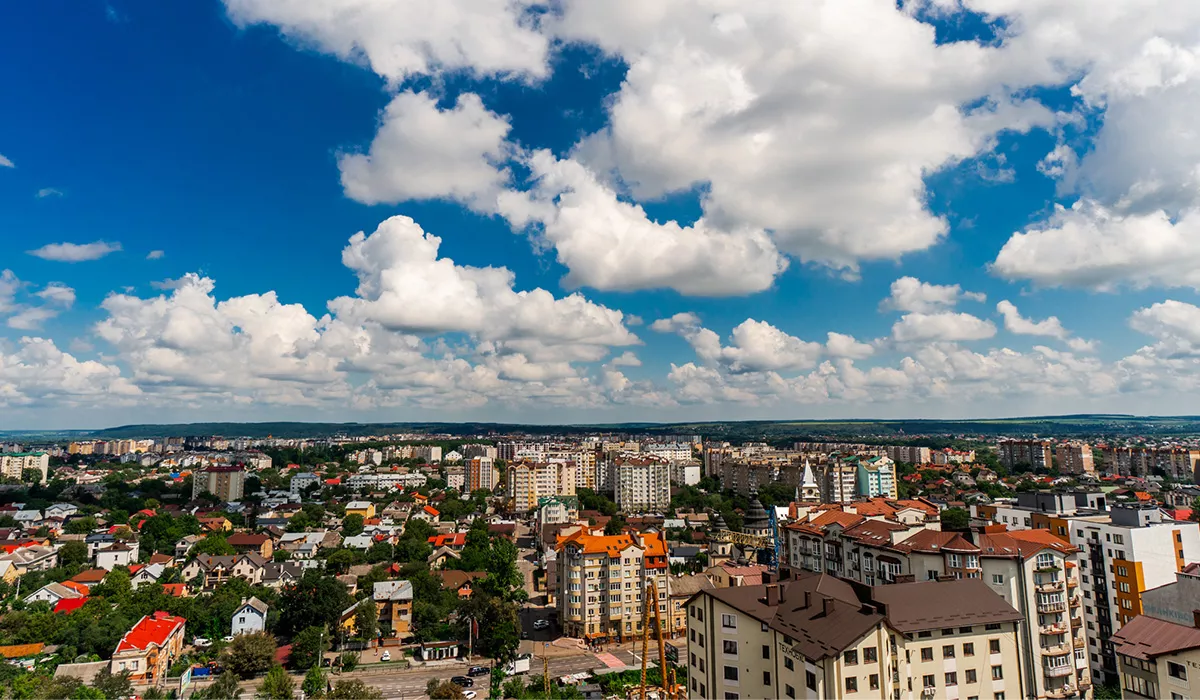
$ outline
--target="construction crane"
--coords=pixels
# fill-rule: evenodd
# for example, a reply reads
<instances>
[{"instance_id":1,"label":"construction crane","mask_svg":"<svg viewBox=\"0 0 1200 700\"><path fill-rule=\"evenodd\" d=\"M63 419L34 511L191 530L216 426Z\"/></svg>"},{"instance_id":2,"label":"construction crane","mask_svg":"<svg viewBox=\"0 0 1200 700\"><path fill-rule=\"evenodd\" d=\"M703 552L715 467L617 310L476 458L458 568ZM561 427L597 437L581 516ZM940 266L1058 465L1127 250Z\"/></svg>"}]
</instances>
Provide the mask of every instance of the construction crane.
<instances>
[{"instance_id":1,"label":"construction crane","mask_svg":"<svg viewBox=\"0 0 1200 700\"><path fill-rule=\"evenodd\" d=\"M653 616L653 627L657 637L661 686L660 700L681 700L685 697L682 686L676 684L674 670L668 667L666 660L665 642L663 638L663 626L658 601L658 591L656 582L652 578L646 589L646 597L643 601L641 685L629 691L629 700L633 700L635 695L642 700L647 700L649 689L647 682L647 667L650 639L651 619Z\"/></svg>"}]
</instances>

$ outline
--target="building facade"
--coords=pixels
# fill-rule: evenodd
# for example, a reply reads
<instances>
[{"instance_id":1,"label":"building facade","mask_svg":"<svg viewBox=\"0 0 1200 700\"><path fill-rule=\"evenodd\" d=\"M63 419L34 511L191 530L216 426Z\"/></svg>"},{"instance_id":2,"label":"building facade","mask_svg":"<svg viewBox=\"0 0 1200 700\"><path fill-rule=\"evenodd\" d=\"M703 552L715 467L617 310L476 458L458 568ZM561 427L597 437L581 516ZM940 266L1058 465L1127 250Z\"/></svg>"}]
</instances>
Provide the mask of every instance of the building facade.
<instances>
[{"instance_id":1,"label":"building facade","mask_svg":"<svg viewBox=\"0 0 1200 700\"><path fill-rule=\"evenodd\" d=\"M581 530L560 539L556 545L556 559L559 619L565 635L592 640L624 640L641 636L643 615L644 598L651 580L657 586L659 610L665 627L668 623L668 552L663 534L654 532L631 535L596 535Z\"/></svg>"},{"instance_id":2,"label":"building facade","mask_svg":"<svg viewBox=\"0 0 1200 700\"><path fill-rule=\"evenodd\" d=\"M978 581L926 582L871 588L825 575L812 575L793 581L754 586L700 590L688 603L688 698L889 698L1018 698L1025 695L1019 657L1019 614Z\"/></svg>"},{"instance_id":3,"label":"building facade","mask_svg":"<svg viewBox=\"0 0 1200 700\"><path fill-rule=\"evenodd\" d=\"M613 466L613 483L614 499L619 510L626 513L651 512L663 512L670 506L670 467L666 462L638 460L624 462Z\"/></svg>"},{"instance_id":4,"label":"building facade","mask_svg":"<svg viewBox=\"0 0 1200 700\"><path fill-rule=\"evenodd\" d=\"M244 467L233 465L221 465L208 467L196 470L193 474L193 499L204 493L210 493L217 497L223 502L233 502L240 501L244 494L244 482L246 473Z\"/></svg>"},{"instance_id":5,"label":"building facade","mask_svg":"<svg viewBox=\"0 0 1200 700\"><path fill-rule=\"evenodd\" d=\"M0 476L11 479L22 480L25 469L37 470L40 474L40 483L44 484L47 482L49 463L49 455L44 452L18 452L0 454Z\"/></svg>"}]
</instances>

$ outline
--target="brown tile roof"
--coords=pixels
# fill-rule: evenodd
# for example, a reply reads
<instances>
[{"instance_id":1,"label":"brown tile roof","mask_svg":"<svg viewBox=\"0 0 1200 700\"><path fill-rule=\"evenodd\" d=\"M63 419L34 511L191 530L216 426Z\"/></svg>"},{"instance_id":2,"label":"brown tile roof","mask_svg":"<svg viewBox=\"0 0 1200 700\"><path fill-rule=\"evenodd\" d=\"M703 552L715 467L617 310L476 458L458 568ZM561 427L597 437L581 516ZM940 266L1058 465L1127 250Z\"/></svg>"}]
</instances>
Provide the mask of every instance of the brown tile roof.
<instances>
[{"instance_id":1,"label":"brown tile roof","mask_svg":"<svg viewBox=\"0 0 1200 700\"><path fill-rule=\"evenodd\" d=\"M979 548L982 556L1020 556L1027 559L1046 549L1051 549L1067 555L1079 551L1046 529L1030 529L999 532L984 532L979 535Z\"/></svg>"},{"instance_id":2,"label":"brown tile roof","mask_svg":"<svg viewBox=\"0 0 1200 700\"><path fill-rule=\"evenodd\" d=\"M924 529L903 540L901 544L909 551L928 553L938 553L945 551L964 553L979 553L980 549L956 532L947 532Z\"/></svg>"},{"instance_id":3,"label":"brown tile roof","mask_svg":"<svg viewBox=\"0 0 1200 700\"><path fill-rule=\"evenodd\" d=\"M267 535L247 533L236 533L229 535L226 539L227 543L232 546L237 547L241 546L246 547L259 547L270 539Z\"/></svg>"},{"instance_id":4,"label":"brown tile roof","mask_svg":"<svg viewBox=\"0 0 1200 700\"><path fill-rule=\"evenodd\" d=\"M882 605L891 625L901 633L932 629L1019 621L1024 617L979 579L960 579L934 582L901 583L872 587L871 597Z\"/></svg>"},{"instance_id":5,"label":"brown tile roof","mask_svg":"<svg viewBox=\"0 0 1200 700\"><path fill-rule=\"evenodd\" d=\"M810 521L810 524L820 527L824 527L833 524L837 524L846 529L853 527L866 519L863 516L838 510L830 510L822 513L818 516Z\"/></svg>"},{"instance_id":6,"label":"brown tile roof","mask_svg":"<svg viewBox=\"0 0 1200 700\"><path fill-rule=\"evenodd\" d=\"M108 573L105 569L91 569L83 571L70 579L73 581L87 585L100 583Z\"/></svg>"},{"instance_id":7,"label":"brown tile roof","mask_svg":"<svg viewBox=\"0 0 1200 700\"><path fill-rule=\"evenodd\" d=\"M435 572L435 575L441 578L443 587L449 590L455 590L472 581L486 576L486 572L468 572L456 570L440 570Z\"/></svg>"},{"instance_id":8,"label":"brown tile roof","mask_svg":"<svg viewBox=\"0 0 1200 700\"><path fill-rule=\"evenodd\" d=\"M1117 653L1144 660L1150 660L1157 656L1200 647L1200 629L1153 618L1145 615L1139 615L1128 622L1111 637Z\"/></svg>"},{"instance_id":9,"label":"brown tile roof","mask_svg":"<svg viewBox=\"0 0 1200 700\"><path fill-rule=\"evenodd\" d=\"M878 546L891 544L891 533L908 530L905 526L897 524L874 520L868 520L845 531L844 535L865 544Z\"/></svg>"}]
</instances>

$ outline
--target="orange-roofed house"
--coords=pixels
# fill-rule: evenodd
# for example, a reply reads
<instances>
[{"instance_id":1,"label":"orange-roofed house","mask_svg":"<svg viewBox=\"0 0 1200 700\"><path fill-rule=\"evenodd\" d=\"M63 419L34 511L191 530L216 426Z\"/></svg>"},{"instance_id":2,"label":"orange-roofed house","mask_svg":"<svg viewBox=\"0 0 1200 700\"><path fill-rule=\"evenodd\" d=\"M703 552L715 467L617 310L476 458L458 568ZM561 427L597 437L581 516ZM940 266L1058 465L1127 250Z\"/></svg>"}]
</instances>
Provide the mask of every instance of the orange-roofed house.
<instances>
[{"instance_id":1,"label":"orange-roofed house","mask_svg":"<svg viewBox=\"0 0 1200 700\"><path fill-rule=\"evenodd\" d=\"M170 583L162 585L164 594L173 597L186 597L188 593L186 584L182 583Z\"/></svg>"},{"instance_id":2,"label":"orange-roofed house","mask_svg":"<svg viewBox=\"0 0 1200 700\"><path fill-rule=\"evenodd\" d=\"M110 671L115 675L127 670L133 682L154 682L165 677L171 664L180 654L183 646L186 620L163 611L158 611L142 618L122 637L113 654L110 664Z\"/></svg>"},{"instance_id":3,"label":"orange-roofed house","mask_svg":"<svg viewBox=\"0 0 1200 700\"><path fill-rule=\"evenodd\" d=\"M448 533L446 534L441 534L429 537L428 541L435 550L445 547L455 551L462 551L465 545L466 539L466 533Z\"/></svg>"},{"instance_id":4,"label":"orange-roofed house","mask_svg":"<svg viewBox=\"0 0 1200 700\"><path fill-rule=\"evenodd\" d=\"M415 513L412 517L424 520L428 522L433 522L438 520L440 516L440 511L433 507L425 504L420 510Z\"/></svg>"},{"instance_id":5,"label":"orange-roofed house","mask_svg":"<svg viewBox=\"0 0 1200 700\"><path fill-rule=\"evenodd\" d=\"M669 624L667 605L667 548L663 533L658 532L593 535L582 529L556 539L556 577L558 614L565 635L589 639L624 640L640 636L642 631L643 605L642 595L651 581L657 586L658 600L652 602L659 606L665 629ZM589 583L595 587L590 598L587 591ZM605 591L597 596L596 590Z\"/></svg>"}]
</instances>

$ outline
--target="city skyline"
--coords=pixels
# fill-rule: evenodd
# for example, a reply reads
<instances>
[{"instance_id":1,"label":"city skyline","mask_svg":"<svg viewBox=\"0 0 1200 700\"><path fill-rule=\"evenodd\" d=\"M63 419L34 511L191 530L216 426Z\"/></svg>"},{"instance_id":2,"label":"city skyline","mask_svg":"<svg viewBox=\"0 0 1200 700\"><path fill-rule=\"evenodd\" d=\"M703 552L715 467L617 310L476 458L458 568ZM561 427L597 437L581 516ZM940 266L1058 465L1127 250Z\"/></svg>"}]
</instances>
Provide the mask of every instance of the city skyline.
<instances>
[{"instance_id":1,"label":"city skyline","mask_svg":"<svg viewBox=\"0 0 1200 700\"><path fill-rule=\"evenodd\" d=\"M750 9L724 2L643 4L441 1L435 15L413 0L272 3L240 0L165 7L153 2L113 0L77 8L58 1L4 9L0 55L11 67L0 131L0 417L4 429L93 429L127 424L214 421L486 421L545 424L742 419L998 417L1088 413L1191 414L1200 352L1197 151L1188 134L1198 77L1190 67L1200 8L1161 0L1135 10L1115 1L1086 16L1064 1L765 3Z\"/></svg>"}]
</instances>

